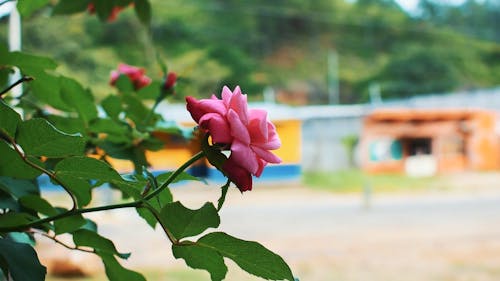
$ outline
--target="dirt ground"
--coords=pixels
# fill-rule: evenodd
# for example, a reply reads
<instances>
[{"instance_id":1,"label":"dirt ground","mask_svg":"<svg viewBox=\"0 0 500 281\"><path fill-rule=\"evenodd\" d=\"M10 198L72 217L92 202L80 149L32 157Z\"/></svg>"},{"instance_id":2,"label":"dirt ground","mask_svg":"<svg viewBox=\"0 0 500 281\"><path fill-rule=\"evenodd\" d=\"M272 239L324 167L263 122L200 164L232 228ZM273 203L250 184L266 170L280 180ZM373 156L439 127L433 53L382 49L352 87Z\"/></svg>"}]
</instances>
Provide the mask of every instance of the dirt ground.
<instances>
[{"instance_id":1,"label":"dirt ground","mask_svg":"<svg viewBox=\"0 0 500 281\"><path fill-rule=\"evenodd\" d=\"M257 241L284 257L297 277L305 281L328 281L332 280L353 281L439 281L500 281L500 174L496 174L467 174L451 176L441 184L423 191L385 194L374 191L369 202L364 194L338 194L306 188L296 183L277 183L255 186L254 191L241 194L235 189L231 190L221 213L221 225L219 229L242 239ZM157 270L164 271L186 268L183 261L173 259L169 242L160 230L153 231L131 209L89 215L100 224L99 233L114 240L120 252L133 252L126 265L139 271ZM84 266L84 271L93 272L101 270L100 263L85 253L68 253L51 242L45 241L38 246L41 259L49 265L53 260L62 259ZM198 208L207 200L215 202L219 195L218 187L200 184L181 185L173 190L174 196L189 207ZM227 280L262 280L247 274L231 265Z\"/></svg>"}]
</instances>

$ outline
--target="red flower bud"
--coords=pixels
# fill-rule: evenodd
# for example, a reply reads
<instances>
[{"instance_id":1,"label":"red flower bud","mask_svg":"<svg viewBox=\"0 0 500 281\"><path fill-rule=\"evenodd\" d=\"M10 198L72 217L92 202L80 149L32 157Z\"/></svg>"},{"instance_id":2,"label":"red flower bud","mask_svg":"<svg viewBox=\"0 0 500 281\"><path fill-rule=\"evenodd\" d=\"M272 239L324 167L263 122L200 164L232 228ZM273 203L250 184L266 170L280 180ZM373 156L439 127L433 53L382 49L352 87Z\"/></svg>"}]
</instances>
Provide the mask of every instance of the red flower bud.
<instances>
[{"instance_id":1,"label":"red flower bud","mask_svg":"<svg viewBox=\"0 0 500 281\"><path fill-rule=\"evenodd\" d=\"M166 77L164 83L163 88L166 90L172 89L175 85L177 81L177 74L174 72L169 72Z\"/></svg>"},{"instance_id":2,"label":"red flower bud","mask_svg":"<svg viewBox=\"0 0 500 281\"><path fill-rule=\"evenodd\" d=\"M95 12L95 7L93 3L89 3L87 7L87 9L89 13L90 14L94 14Z\"/></svg>"}]
</instances>

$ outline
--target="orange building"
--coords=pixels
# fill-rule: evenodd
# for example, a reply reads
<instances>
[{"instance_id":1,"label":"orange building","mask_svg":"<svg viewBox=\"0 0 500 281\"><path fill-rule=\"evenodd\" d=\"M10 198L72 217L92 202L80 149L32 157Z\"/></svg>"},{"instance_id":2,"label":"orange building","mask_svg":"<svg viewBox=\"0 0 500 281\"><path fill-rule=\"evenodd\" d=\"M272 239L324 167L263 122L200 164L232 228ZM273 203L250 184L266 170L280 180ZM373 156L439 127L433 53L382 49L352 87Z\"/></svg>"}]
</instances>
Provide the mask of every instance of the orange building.
<instances>
[{"instance_id":1,"label":"orange building","mask_svg":"<svg viewBox=\"0 0 500 281\"><path fill-rule=\"evenodd\" d=\"M478 171L500 169L500 139L498 133L498 117L495 112L483 110L455 109L380 109L373 112L365 117L360 142L360 163L363 170L376 173L404 173L417 176L428 176L440 173L469 170Z\"/></svg>"}]
</instances>

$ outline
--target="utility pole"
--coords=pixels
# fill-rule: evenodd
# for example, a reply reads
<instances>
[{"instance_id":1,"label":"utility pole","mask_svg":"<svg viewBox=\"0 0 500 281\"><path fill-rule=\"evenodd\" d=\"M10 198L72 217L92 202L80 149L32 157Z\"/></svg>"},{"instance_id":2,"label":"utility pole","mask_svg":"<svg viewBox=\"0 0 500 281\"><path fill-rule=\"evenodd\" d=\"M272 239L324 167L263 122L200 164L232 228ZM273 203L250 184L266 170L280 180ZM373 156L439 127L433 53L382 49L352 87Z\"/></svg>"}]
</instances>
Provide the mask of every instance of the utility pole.
<instances>
[{"instance_id":1,"label":"utility pole","mask_svg":"<svg viewBox=\"0 0 500 281\"><path fill-rule=\"evenodd\" d=\"M10 12L9 18L8 37L9 47L9 51L21 51L21 41L22 43L21 34L21 18L19 13L17 9L16 2L10 2L3 5L13 5L13 6ZM11 85L20 79L21 79L21 75L20 70L16 68L14 73L10 77L9 81ZM19 97L22 93L22 83L21 83L15 87L11 90L12 97Z\"/></svg>"},{"instance_id":2,"label":"utility pole","mask_svg":"<svg viewBox=\"0 0 500 281\"><path fill-rule=\"evenodd\" d=\"M338 55L335 49L328 52L327 61L327 80L328 96L328 100L329 104L339 104L339 80L338 75L339 77L339 70Z\"/></svg>"},{"instance_id":3,"label":"utility pole","mask_svg":"<svg viewBox=\"0 0 500 281\"><path fill-rule=\"evenodd\" d=\"M370 83L369 88L370 103L373 105L378 105L382 104L381 92L380 85L379 83L373 82L374 83Z\"/></svg>"}]
</instances>

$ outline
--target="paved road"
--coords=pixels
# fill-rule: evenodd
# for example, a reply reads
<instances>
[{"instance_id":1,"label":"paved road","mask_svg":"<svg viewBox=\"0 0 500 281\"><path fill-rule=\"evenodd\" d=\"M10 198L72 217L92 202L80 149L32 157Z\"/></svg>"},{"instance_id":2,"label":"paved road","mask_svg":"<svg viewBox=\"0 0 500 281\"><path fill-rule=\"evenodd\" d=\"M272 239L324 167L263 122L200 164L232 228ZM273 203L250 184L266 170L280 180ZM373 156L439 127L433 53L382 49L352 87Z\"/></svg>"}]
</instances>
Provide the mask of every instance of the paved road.
<instances>
[{"instance_id":1,"label":"paved road","mask_svg":"<svg viewBox=\"0 0 500 281\"><path fill-rule=\"evenodd\" d=\"M384 195L374 194L369 208L367 208L362 195L338 195L330 193L312 191L296 186L287 188L273 186L258 189L241 195L236 189L229 193L227 202L222 211L220 229L242 239L258 241L283 256L302 280L396 280L400 281L435 280L500 280L500 189L448 191L433 191L414 194ZM127 263L134 267L148 267L183 266L183 262L173 260L169 244L161 231L153 231L136 216L133 210L123 210L107 214L98 214L93 218L107 222L99 227L102 234L113 239L120 250L134 253ZM200 186L182 186L174 191L175 196L192 208L200 206L206 200L216 201L218 194L217 188Z\"/></svg>"}]
</instances>

